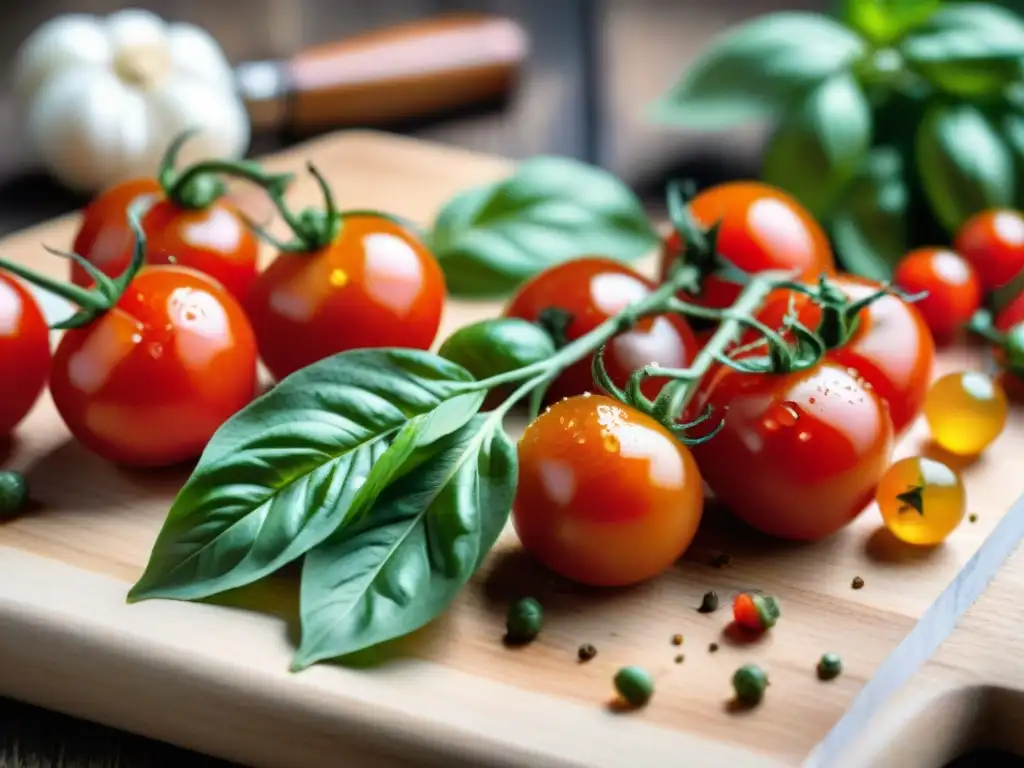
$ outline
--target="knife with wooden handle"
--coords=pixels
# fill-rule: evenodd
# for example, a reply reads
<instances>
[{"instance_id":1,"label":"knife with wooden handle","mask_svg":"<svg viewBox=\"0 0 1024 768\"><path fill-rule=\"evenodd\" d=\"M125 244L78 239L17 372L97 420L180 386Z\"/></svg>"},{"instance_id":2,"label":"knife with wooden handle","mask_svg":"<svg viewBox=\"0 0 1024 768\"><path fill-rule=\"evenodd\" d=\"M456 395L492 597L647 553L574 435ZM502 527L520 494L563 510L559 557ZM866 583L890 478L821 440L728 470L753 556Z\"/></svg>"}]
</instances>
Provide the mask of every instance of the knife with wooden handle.
<instances>
[{"instance_id":1,"label":"knife with wooden handle","mask_svg":"<svg viewBox=\"0 0 1024 768\"><path fill-rule=\"evenodd\" d=\"M235 67L237 86L250 114L253 131L279 130L302 134L338 127L385 123L414 118L501 99L516 86L529 47L526 32L511 19L480 14L458 14L393 26L305 50L287 60L246 62Z\"/></svg>"}]
</instances>

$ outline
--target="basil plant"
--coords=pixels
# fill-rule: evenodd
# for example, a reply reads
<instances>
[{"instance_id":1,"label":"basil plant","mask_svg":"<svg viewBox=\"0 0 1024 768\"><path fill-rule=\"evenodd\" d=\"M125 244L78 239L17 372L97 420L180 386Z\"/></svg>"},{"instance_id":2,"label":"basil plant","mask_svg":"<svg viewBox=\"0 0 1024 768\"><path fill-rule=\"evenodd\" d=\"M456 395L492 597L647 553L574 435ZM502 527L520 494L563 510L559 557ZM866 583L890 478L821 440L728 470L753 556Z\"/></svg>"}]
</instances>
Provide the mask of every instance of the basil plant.
<instances>
[{"instance_id":1,"label":"basil plant","mask_svg":"<svg viewBox=\"0 0 1024 768\"><path fill-rule=\"evenodd\" d=\"M894 262L911 247L947 243L970 215L992 207L1024 207L1024 19L1007 4L929 0L847 0L835 15L778 11L731 28L713 42L653 108L654 120L683 127L712 130L768 120L772 129L763 156L762 179L793 194L826 226L845 269L878 280L890 278Z\"/></svg>"}]
</instances>

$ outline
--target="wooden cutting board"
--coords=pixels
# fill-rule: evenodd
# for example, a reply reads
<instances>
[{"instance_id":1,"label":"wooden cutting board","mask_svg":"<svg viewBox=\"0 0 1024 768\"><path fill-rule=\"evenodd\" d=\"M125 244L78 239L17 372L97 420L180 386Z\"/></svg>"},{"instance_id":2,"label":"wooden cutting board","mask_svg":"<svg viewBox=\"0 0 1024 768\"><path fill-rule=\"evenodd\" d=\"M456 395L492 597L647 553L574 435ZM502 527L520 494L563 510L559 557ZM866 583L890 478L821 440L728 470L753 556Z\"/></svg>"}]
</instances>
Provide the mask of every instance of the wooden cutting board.
<instances>
[{"instance_id":1,"label":"wooden cutting board","mask_svg":"<svg viewBox=\"0 0 1024 768\"><path fill-rule=\"evenodd\" d=\"M1009 511L1024 488L1024 416L1018 408L997 444L973 464L961 462L976 523L965 522L943 546L923 552L902 547L886 533L873 506L839 535L814 545L786 545L735 530L721 514L710 513L697 541L676 568L649 583L626 590L585 590L556 579L523 554L510 530L451 610L429 627L349 667L321 665L295 675L287 671L295 634L297 581L287 573L209 605L151 601L128 607L124 594L138 575L185 471L129 472L94 458L71 440L44 396L0 461L26 473L39 506L22 518L0 526L0 693L256 766L371 766L424 764L506 766L832 765L842 756L856 764L936 765L937 745L961 745L928 730L917 751L877 726L877 722L922 723L936 705L959 723L983 683L1024 690L1024 670L1009 663L1022 647L1005 610L1019 618L1024 591L1024 556L1009 559L1024 529L1024 505ZM322 168L345 207L386 209L425 224L458 189L503 177L512 166L501 159L361 130L333 135L266 160L268 168L299 172L292 202L315 203L315 188L302 171L307 158ZM736 590L759 588L780 598L784 618L760 642L746 643L726 633L729 600ZM40 245L69 248L78 217L68 216L0 241L0 254L42 269L64 270ZM529 593L545 604L546 628L535 644L514 651L501 644L508 602ZM643 711L615 712L611 677L622 664L645 665L657 679L656 695ZM760 708L739 712L729 706L733 669L750 660L768 669L772 684ZM497 304L450 302L441 334L501 309ZM825 650L842 654L845 673L830 683L816 680L815 663ZM938 372L982 364L976 352L958 348L942 354ZM694 610L707 589L717 589L724 607L710 616ZM898 449L900 456L926 449L920 424ZM586 642L597 646L598 657L583 666L576 661L577 646ZM954 633L953 627L998 570L1000 577ZM732 555L728 568L711 564L720 551ZM942 734L979 732L969 724ZM855 575L864 578L863 590L850 589ZM685 636L681 648L670 643L676 632Z\"/></svg>"}]
</instances>

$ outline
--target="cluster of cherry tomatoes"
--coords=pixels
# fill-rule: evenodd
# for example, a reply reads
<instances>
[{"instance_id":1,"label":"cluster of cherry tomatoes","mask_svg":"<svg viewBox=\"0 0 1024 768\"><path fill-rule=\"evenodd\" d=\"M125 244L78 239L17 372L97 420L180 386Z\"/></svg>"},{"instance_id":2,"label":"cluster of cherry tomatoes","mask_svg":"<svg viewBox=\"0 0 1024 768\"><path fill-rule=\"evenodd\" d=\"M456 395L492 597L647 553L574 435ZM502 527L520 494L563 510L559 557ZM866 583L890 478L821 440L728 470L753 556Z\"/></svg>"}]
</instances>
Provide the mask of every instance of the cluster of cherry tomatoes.
<instances>
[{"instance_id":1,"label":"cluster of cherry tomatoes","mask_svg":"<svg viewBox=\"0 0 1024 768\"><path fill-rule=\"evenodd\" d=\"M762 533L791 540L814 540L829 536L853 520L883 490L883 513L892 511L887 498L914 490L916 464L892 465L894 444L921 412L929 395L937 337L950 322L960 327L979 306L982 294L960 288L963 273L989 289L1007 281L1024 262L1024 224L1015 252L997 214L980 216L965 227L957 245L969 260L910 253L898 272L900 282L912 293L928 292L919 302L863 278L837 271L825 232L797 202L776 189L755 182L735 182L705 190L689 203L694 218L705 228L717 223L717 252L749 275L768 270L797 270L807 291L780 287L769 296L755 317L771 329L784 333L794 318L820 335L828 350L810 370L754 374L718 364L700 381L688 415L706 414L707 440L685 447L656 419L596 392L588 360L566 370L549 391L554 404L528 427L519 446L520 480L512 516L521 541L542 563L572 579L594 585L623 585L647 579L671 565L689 546L703 513L703 483L738 517ZM551 269L524 285L506 308L506 314L539 322L545 309L557 306L571 321L562 328L570 341L655 289L655 284L622 264L588 257ZM670 369L688 366L711 331L694 329L676 314L647 319L609 344L604 359L613 382L621 388L632 370L651 362ZM905 540L935 544L963 515L962 484L933 472L934 482L923 490L934 495L939 521ZM681 297L700 306L723 308L733 304L742 287L712 275L698 295ZM936 435L960 434L972 408L932 390L929 417L933 427L954 409L961 418L953 427L936 426ZM682 249L675 231L664 242L660 265L663 278ZM1019 323L1024 297L998 323ZM747 344L736 348L735 358L765 353ZM645 394L653 399L664 382L652 379ZM944 497L946 479L955 487Z\"/></svg>"},{"instance_id":2,"label":"cluster of cherry tomatoes","mask_svg":"<svg viewBox=\"0 0 1024 768\"><path fill-rule=\"evenodd\" d=\"M339 217L330 237L303 252L281 251L262 272L258 267L258 241L245 217L223 196L197 208L179 204L156 177L125 181L99 194L84 211L72 248L80 258L70 262L71 288L62 294L74 302L85 292L95 306L87 321L67 330L52 355L47 325L37 303L21 281L0 272L0 439L15 430L48 383L54 404L75 439L107 460L137 466L169 465L197 458L218 426L253 399L258 390L257 359L278 379L331 354L357 347L390 346L429 348L438 332L445 296L444 278L436 261L414 232L387 216L363 213ZM125 274L138 241L145 244L145 263L107 304L96 298L98 282ZM129 224L129 207L141 206L141 241Z\"/></svg>"}]
</instances>

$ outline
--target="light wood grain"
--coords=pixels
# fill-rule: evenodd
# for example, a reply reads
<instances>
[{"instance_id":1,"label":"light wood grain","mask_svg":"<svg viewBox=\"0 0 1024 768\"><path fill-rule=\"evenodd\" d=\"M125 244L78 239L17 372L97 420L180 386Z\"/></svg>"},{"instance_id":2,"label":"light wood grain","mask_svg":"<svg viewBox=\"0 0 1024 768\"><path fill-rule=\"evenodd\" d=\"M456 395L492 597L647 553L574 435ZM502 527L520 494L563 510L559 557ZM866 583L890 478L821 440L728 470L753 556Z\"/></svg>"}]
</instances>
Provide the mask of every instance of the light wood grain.
<instances>
[{"instance_id":1,"label":"light wood grain","mask_svg":"<svg viewBox=\"0 0 1024 768\"><path fill-rule=\"evenodd\" d=\"M336 764L343 749L383 752L452 765L668 765L684 760L691 765L799 763L840 719L863 685L974 553L1024 487L1020 464L1024 417L1015 412L1007 430L983 458L963 468L975 524L964 523L941 548L923 551L905 549L884 532L874 507L829 541L803 546L779 544L741 530L710 510L698 540L677 567L650 583L629 590L581 590L546 573L520 551L510 530L450 612L426 629L374 655L372 670L322 666L294 676L285 672L294 634L296 584L287 574L219 601L234 607L155 602L126 607L123 593L139 573L184 471L132 473L102 463L71 442L45 397L25 424L5 465L25 470L40 508L0 529L0 692L244 762L263 765ZM270 168L300 170L311 158L333 183L343 206L384 208L426 224L445 200L463 187L501 177L511 166L499 159L374 133L354 132L329 137L267 161ZM728 600L738 589L759 588L780 598L784 619L758 643L745 644L726 633ZM535 594L546 608L545 632L531 647L511 651L500 643L507 603L524 594ZM657 678L657 693L648 708L631 714L610 712L612 674L622 664L645 664ZM0 254L41 267L56 268L38 244L68 247L76 221L71 217L0 242ZM731 672L747 660L767 668L773 682L763 705L750 712L733 712L729 705ZM441 337L462 324L498 312L497 304L452 302L447 309ZM815 679L814 664L824 650L842 654L846 672L827 685ZM961 347L943 354L938 372L983 364L975 352ZM721 595L724 609L707 616L694 611L705 589ZM922 450L924 427L919 424L898 449L901 455ZM584 666L576 662L576 647L585 641L597 645L598 657ZM314 187L304 178L294 191L294 202L314 202ZM733 555L730 568L716 569L709 562L722 549ZM853 576L864 577L864 590L850 590ZM669 643L674 633L686 635L681 649Z\"/></svg>"}]
</instances>

